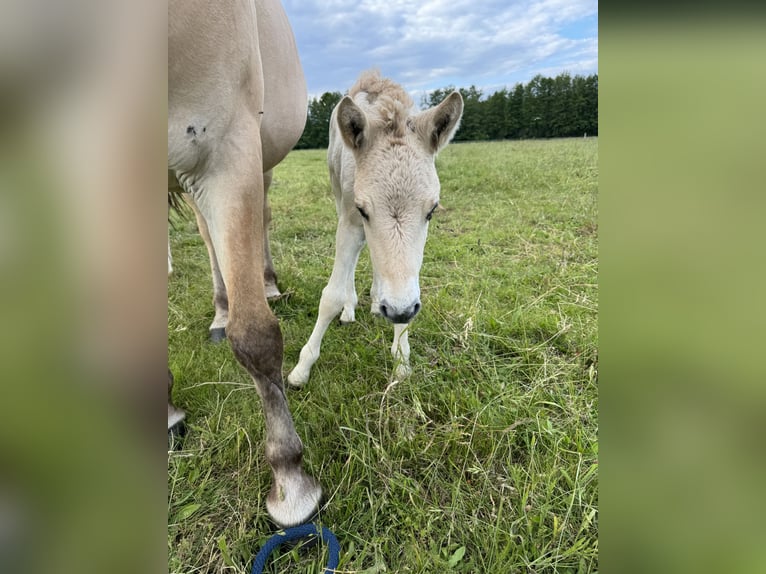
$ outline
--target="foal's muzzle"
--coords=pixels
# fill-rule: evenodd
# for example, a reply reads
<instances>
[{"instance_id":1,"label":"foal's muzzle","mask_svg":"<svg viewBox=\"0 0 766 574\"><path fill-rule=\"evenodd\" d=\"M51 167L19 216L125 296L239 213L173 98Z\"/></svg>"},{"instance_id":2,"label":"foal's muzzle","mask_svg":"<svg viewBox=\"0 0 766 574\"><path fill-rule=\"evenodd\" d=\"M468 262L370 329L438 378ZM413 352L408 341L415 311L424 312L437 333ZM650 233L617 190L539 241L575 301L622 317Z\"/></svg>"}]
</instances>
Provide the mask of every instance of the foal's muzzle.
<instances>
[{"instance_id":1,"label":"foal's muzzle","mask_svg":"<svg viewBox=\"0 0 766 574\"><path fill-rule=\"evenodd\" d=\"M392 306L384 299L380 304L380 311L383 317L396 324L405 324L410 322L420 310L421 306L420 300L415 302L405 308L397 308Z\"/></svg>"}]
</instances>

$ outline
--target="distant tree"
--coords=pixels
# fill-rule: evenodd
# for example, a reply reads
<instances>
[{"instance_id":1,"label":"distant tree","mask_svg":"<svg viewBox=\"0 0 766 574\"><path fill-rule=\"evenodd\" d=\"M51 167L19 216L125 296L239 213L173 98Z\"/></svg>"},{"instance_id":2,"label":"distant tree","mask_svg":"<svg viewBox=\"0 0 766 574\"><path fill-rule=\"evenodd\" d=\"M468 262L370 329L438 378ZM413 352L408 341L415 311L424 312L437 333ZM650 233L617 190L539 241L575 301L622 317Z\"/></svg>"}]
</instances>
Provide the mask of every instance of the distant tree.
<instances>
[{"instance_id":1,"label":"distant tree","mask_svg":"<svg viewBox=\"0 0 766 574\"><path fill-rule=\"evenodd\" d=\"M484 112L484 120L487 138L491 140L498 140L510 137L509 114L509 93L506 88L493 93L483 102Z\"/></svg>"},{"instance_id":2,"label":"distant tree","mask_svg":"<svg viewBox=\"0 0 766 574\"><path fill-rule=\"evenodd\" d=\"M566 72L553 79L553 86L551 108L551 117L550 124L553 137L569 137L577 134L574 124L574 115L572 105L572 80L570 75Z\"/></svg>"},{"instance_id":3,"label":"distant tree","mask_svg":"<svg viewBox=\"0 0 766 574\"><path fill-rule=\"evenodd\" d=\"M339 103L343 96L340 92L326 92L318 98L313 98L309 101L306 126L302 135L299 141L296 145L296 149L317 148L324 148L328 147L329 141L329 126L332 112L335 106Z\"/></svg>"},{"instance_id":4,"label":"distant tree","mask_svg":"<svg viewBox=\"0 0 766 574\"><path fill-rule=\"evenodd\" d=\"M458 89L464 99L464 111L460 128L454 137L456 141L536 138L579 137L585 134L598 136L598 76L572 76L566 71L553 78L536 75L526 84L517 83L512 89L503 88L486 96L475 86ZM306 128L296 148L327 148L329 124L332 111L342 97L341 92L326 92L321 97L310 100ZM423 94L420 104L422 108L428 108L439 104L456 89L452 85Z\"/></svg>"},{"instance_id":5,"label":"distant tree","mask_svg":"<svg viewBox=\"0 0 766 574\"><path fill-rule=\"evenodd\" d=\"M542 98L541 99L542 89L541 85L542 75L537 75L524 86L524 94L522 112L522 126L521 138L538 138L542 137L542 123L543 119Z\"/></svg>"},{"instance_id":6,"label":"distant tree","mask_svg":"<svg viewBox=\"0 0 766 574\"><path fill-rule=\"evenodd\" d=\"M523 114L524 102L524 86L519 83L514 86L513 92L509 93L508 112L508 119L507 138L518 139L523 138L524 120Z\"/></svg>"},{"instance_id":7,"label":"distant tree","mask_svg":"<svg viewBox=\"0 0 766 574\"><path fill-rule=\"evenodd\" d=\"M425 94L421 97L421 107L424 109L438 105L440 103L456 89L454 86L449 86L437 89Z\"/></svg>"},{"instance_id":8,"label":"distant tree","mask_svg":"<svg viewBox=\"0 0 766 574\"><path fill-rule=\"evenodd\" d=\"M464 101L464 110L460 126L455 135L454 141L470 141L483 140L487 139L486 119L483 115L482 111L483 106L481 101L482 93L479 89L472 85L468 89L462 88L459 89Z\"/></svg>"},{"instance_id":9,"label":"distant tree","mask_svg":"<svg viewBox=\"0 0 766 574\"><path fill-rule=\"evenodd\" d=\"M554 95L554 79L546 77L541 77L539 81L539 90L538 98L540 106L540 116L539 125L541 130L538 137L548 138L553 137L554 133L553 127Z\"/></svg>"},{"instance_id":10,"label":"distant tree","mask_svg":"<svg viewBox=\"0 0 766 574\"><path fill-rule=\"evenodd\" d=\"M577 76L573 79L572 86L572 97L573 127L576 134L581 135L587 132L588 128L589 106L587 94L587 85L586 78L581 76Z\"/></svg>"},{"instance_id":11,"label":"distant tree","mask_svg":"<svg viewBox=\"0 0 766 574\"><path fill-rule=\"evenodd\" d=\"M585 132L591 135L598 135L598 75L591 75L586 78L585 84L587 119Z\"/></svg>"}]
</instances>

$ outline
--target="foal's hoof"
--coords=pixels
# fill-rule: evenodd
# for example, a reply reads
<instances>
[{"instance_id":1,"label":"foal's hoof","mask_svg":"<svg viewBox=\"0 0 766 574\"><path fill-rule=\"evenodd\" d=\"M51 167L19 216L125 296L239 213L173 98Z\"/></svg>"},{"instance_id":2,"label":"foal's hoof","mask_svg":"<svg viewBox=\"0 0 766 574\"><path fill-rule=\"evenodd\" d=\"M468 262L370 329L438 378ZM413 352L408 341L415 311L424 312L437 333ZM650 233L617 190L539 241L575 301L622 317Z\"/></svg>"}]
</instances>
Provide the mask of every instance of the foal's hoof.
<instances>
[{"instance_id":1,"label":"foal's hoof","mask_svg":"<svg viewBox=\"0 0 766 574\"><path fill-rule=\"evenodd\" d=\"M187 426L185 421L181 421L168 430L168 451L175 451L181 449L182 444L187 433Z\"/></svg>"},{"instance_id":2,"label":"foal's hoof","mask_svg":"<svg viewBox=\"0 0 766 574\"><path fill-rule=\"evenodd\" d=\"M225 327L221 327L217 328L210 328L210 341L213 343L220 343L226 339Z\"/></svg>"},{"instance_id":3,"label":"foal's hoof","mask_svg":"<svg viewBox=\"0 0 766 574\"><path fill-rule=\"evenodd\" d=\"M287 379L288 385L295 388L299 388L304 386L308 382L310 370L306 370L297 365L288 375Z\"/></svg>"},{"instance_id":4,"label":"foal's hoof","mask_svg":"<svg viewBox=\"0 0 766 574\"><path fill-rule=\"evenodd\" d=\"M409 363L403 362L399 362L396 366L394 372L394 378L400 381L409 378L412 373L412 370Z\"/></svg>"},{"instance_id":5,"label":"foal's hoof","mask_svg":"<svg viewBox=\"0 0 766 574\"><path fill-rule=\"evenodd\" d=\"M355 322L355 312L353 308L344 308L340 316L340 324L345 325Z\"/></svg>"},{"instance_id":6,"label":"foal's hoof","mask_svg":"<svg viewBox=\"0 0 766 574\"><path fill-rule=\"evenodd\" d=\"M280 528L285 528L305 523L312 519L318 511L322 497L322 490L317 481L300 470L290 477L284 476L276 480L266 500L266 508L273 522Z\"/></svg>"}]
</instances>

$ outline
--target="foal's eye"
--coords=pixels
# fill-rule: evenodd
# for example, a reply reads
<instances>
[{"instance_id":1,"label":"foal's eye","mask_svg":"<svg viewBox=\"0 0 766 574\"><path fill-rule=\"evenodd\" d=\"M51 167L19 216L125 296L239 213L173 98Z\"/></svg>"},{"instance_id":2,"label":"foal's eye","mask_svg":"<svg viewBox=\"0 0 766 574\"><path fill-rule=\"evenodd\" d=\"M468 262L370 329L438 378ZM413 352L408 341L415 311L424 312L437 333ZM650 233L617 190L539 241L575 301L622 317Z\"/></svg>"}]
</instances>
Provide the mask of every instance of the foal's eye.
<instances>
[{"instance_id":1,"label":"foal's eye","mask_svg":"<svg viewBox=\"0 0 766 574\"><path fill-rule=\"evenodd\" d=\"M369 217L367 213L364 210L364 209L358 206L357 205L357 209L363 218L367 221L369 221Z\"/></svg>"},{"instance_id":2,"label":"foal's eye","mask_svg":"<svg viewBox=\"0 0 766 574\"><path fill-rule=\"evenodd\" d=\"M430 221L433 215L439 204L436 204L428 213L425 220Z\"/></svg>"}]
</instances>

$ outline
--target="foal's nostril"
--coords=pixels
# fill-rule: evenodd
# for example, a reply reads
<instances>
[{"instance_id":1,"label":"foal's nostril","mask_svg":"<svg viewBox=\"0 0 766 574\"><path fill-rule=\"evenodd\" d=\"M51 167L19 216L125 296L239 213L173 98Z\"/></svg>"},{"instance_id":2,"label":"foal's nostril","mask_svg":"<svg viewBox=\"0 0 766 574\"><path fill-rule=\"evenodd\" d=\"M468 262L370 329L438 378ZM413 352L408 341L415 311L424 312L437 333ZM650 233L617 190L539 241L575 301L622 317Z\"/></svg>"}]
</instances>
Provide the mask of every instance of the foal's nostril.
<instances>
[{"instance_id":1,"label":"foal's nostril","mask_svg":"<svg viewBox=\"0 0 766 574\"><path fill-rule=\"evenodd\" d=\"M388 301L384 300L379 305L379 312L383 317L396 324L402 324L410 322L419 311L421 307L421 305L419 301L411 305L405 309L401 309L391 305Z\"/></svg>"}]
</instances>

